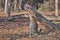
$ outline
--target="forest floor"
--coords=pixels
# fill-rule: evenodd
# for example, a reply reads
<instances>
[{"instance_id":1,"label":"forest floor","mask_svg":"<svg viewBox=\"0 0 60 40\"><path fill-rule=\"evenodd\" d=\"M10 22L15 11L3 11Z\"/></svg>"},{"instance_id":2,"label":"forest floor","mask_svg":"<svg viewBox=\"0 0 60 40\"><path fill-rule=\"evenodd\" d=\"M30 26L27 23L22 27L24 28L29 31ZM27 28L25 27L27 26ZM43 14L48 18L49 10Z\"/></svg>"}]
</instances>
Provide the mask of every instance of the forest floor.
<instances>
[{"instance_id":1,"label":"forest floor","mask_svg":"<svg viewBox=\"0 0 60 40\"><path fill-rule=\"evenodd\" d=\"M38 29L39 33L38 36L31 38L29 36L29 31L28 33L29 29L29 18L27 17L28 18L24 17L21 17L23 16L19 13L15 13L10 15L14 15L18 14L16 15L20 14L20 17L12 20L11 21L7 21L7 22L1 17L4 17L6 15L2 13L4 12L1 13L0 11L0 40L60 40L60 31L54 31L53 33L53 31L48 34L45 33L49 30L46 28L45 27L45 26L39 22L38 23ZM24 13L28 14L29 13L24 12L23 15ZM40 29L42 29L41 33L40 30ZM21 13L22 13L22 12L21 11Z\"/></svg>"}]
</instances>

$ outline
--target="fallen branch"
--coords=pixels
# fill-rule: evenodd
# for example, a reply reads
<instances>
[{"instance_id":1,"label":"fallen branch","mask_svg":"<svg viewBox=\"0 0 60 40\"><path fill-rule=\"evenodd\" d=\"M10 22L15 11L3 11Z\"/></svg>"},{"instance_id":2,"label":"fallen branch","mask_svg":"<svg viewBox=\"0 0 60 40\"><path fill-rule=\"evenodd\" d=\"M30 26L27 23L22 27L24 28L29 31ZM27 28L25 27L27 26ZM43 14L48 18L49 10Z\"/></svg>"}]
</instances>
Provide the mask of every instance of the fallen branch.
<instances>
[{"instance_id":1,"label":"fallen branch","mask_svg":"<svg viewBox=\"0 0 60 40\"><path fill-rule=\"evenodd\" d=\"M60 30L60 26L53 23L47 19L38 12L37 11L37 10L30 6L31 5L25 4L24 9L30 13L30 14L34 15L34 16L38 21L43 23L44 27L45 25L46 27L54 30L55 29L56 30Z\"/></svg>"}]
</instances>

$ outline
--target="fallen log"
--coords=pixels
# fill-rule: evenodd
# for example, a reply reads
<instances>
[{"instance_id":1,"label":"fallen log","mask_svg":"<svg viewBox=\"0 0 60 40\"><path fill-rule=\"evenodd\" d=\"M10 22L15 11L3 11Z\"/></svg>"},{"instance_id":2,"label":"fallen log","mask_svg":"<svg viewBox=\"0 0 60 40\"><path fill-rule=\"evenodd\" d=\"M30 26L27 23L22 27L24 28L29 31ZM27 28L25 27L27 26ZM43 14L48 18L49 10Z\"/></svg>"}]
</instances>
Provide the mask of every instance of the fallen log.
<instances>
[{"instance_id":1,"label":"fallen log","mask_svg":"<svg viewBox=\"0 0 60 40\"><path fill-rule=\"evenodd\" d=\"M43 23L44 26L46 26L46 28L49 28L53 30L60 30L60 26L53 23L47 19L42 15L38 12L37 11L37 10L30 6L31 5L25 4L24 7L24 9L30 13L30 14L34 15L34 16L39 22Z\"/></svg>"}]
</instances>

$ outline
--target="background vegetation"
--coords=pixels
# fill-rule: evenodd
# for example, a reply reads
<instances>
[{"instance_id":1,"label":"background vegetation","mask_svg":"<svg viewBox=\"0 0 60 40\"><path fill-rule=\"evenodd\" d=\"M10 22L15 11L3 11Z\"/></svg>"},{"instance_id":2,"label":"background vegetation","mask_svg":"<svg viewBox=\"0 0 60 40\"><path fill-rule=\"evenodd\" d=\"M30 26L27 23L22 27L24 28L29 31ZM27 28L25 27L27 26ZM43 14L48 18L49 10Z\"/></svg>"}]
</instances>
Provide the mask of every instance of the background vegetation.
<instances>
[{"instance_id":1,"label":"background vegetation","mask_svg":"<svg viewBox=\"0 0 60 40\"><path fill-rule=\"evenodd\" d=\"M37 0L39 1L38 5L38 9L41 11L54 11L55 9L55 0ZM16 10L20 8L18 7L19 3L19 0L15 3L14 1L16 0L11 0L11 10L14 10L15 6L14 5L18 6L16 8ZM0 0L0 11L3 11L4 9L5 4L5 0ZM28 0L27 3L35 5L33 3L33 1ZM59 2L58 6L59 4L60 5L60 1ZM60 9L60 7L59 5L59 9ZM37 2L36 1L36 3L37 3Z\"/></svg>"}]
</instances>

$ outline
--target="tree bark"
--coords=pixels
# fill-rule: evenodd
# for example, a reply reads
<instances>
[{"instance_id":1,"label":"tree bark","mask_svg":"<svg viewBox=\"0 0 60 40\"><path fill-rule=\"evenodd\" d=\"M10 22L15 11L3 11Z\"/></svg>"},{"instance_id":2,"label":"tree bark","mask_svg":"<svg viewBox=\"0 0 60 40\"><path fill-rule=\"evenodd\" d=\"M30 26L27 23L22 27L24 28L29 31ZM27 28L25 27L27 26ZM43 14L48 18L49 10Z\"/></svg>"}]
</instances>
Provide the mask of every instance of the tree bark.
<instances>
[{"instance_id":1,"label":"tree bark","mask_svg":"<svg viewBox=\"0 0 60 40\"><path fill-rule=\"evenodd\" d=\"M5 10L6 18L10 17L10 1L12 0L5 0Z\"/></svg>"},{"instance_id":2,"label":"tree bark","mask_svg":"<svg viewBox=\"0 0 60 40\"><path fill-rule=\"evenodd\" d=\"M58 13L58 0L55 0L55 16L56 16L60 15Z\"/></svg>"},{"instance_id":3,"label":"tree bark","mask_svg":"<svg viewBox=\"0 0 60 40\"><path fill-rule=\"evenodd\" d=\"M23 8L26 0L19 0L19 7L20 11L23 10L25 9Z\"/></svg>"},{"instance_id":4,"label":"tree bark","mask_svg":"<svg viewBox=\"0 0 60 40\"><path fill-rule=\"evenodd\" d=\"M14 10L16 10L17 6L17 0L14 0Z\"/></svg>"},{"instance_id":5,"label":"tree bark","mask_svg":"<svg viewBox=\"0 0 60 40\"><path fill-rule=\"evenodd\" d=\"M60 26L53 23L47 19L38 12L36 12L38 11L34 9L34 8L27 4L25 4L24 9L30 13L31 15L35 15L34 16L39 22L44 23L42 24L48 28L52 29L53 30L60 30Z\"/></svg>"}]
</instances>

